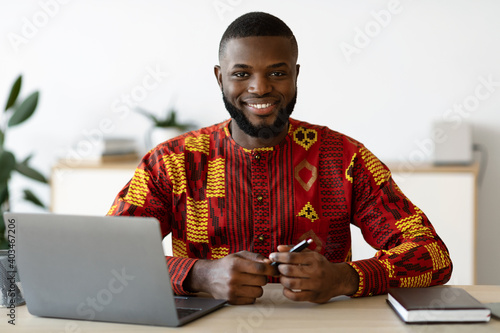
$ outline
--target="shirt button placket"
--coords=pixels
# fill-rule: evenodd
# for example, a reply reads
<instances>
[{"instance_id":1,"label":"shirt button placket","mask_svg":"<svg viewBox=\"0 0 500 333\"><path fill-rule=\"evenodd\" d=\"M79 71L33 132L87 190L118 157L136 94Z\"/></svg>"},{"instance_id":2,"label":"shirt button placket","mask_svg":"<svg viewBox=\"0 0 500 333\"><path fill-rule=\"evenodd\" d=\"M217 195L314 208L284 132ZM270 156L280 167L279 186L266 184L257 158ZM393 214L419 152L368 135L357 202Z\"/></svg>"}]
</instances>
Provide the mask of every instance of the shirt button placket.
<instances>
[{"instance_id":1,"label":"shirt button placket","mask_svg":"<svg viewBox=\"0 0 500 333\"><path fill-rule=\"evenodd\" d=\"M266 255L271 252L270 247L271 241L269 231L269 203L267 199L269 191L268 184L269 184L268 173L267 152L256 151L252 155L252 190L254 194L254 252Z\"/></svg>"}]
</instances>

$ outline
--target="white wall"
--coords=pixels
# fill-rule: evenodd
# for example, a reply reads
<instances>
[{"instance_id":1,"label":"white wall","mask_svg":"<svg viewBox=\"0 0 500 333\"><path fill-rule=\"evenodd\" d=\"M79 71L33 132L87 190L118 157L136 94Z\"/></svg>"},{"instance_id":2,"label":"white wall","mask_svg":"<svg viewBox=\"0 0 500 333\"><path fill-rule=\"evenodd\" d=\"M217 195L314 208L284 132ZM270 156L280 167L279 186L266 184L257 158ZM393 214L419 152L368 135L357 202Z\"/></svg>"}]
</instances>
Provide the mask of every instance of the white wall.
<instances>
[{"instance_id":1,"label":"white wall","mask_svg":"<svg viewBox=\"0 0 500 333\"><path fill-rule=\"evenodd\" d=\"M264 10L281 17L294 31L299 43L301 71L299 79L299 99L293 117L330 126L363 142L384 161L402 160L413 166L430 157L428 145L432 120L444 118L471 122L474 132L474 141L488 146L490 158L484 183L480 190L478 232L478 282L500 284L500 268L495 257L500 251L500 225L496 208L499 194L500 140L500 85L500 19L500 2L493 0L455 0L387 1L375 0L300 1L198 0L194 1L136 0L83 1L51 0L15 1L0 0L0 7L0 104L4 105L10 85L19 73L24 73L24 96L35 89L41 90L41 99L35 118L9 133L6 144L21 156L36 152L33 162L48 174L55 159L68 156L76 160L90 156L94 141L101 136L132 136L141 141L150 123L126 105L138 105L159 113L172 103L181 111L180 120L195 121L200 126L212 124L227 117L213 73L220 36L233 19L250 10ZM358 52L347 56L342 50L348 44ZM14 209L23 210L31 208L15 200ZM37 191L49 202L49 192L42 187ZM481 83L483 79L494 82L489 89ZM460 113L453 107L464 103L466 107ZM159 75L156 81L149 77L151 70ZM371 37L361 37L360 31L366 31ZM16 188L24 182L15 178Z\"/></svg>"}]
</instances>

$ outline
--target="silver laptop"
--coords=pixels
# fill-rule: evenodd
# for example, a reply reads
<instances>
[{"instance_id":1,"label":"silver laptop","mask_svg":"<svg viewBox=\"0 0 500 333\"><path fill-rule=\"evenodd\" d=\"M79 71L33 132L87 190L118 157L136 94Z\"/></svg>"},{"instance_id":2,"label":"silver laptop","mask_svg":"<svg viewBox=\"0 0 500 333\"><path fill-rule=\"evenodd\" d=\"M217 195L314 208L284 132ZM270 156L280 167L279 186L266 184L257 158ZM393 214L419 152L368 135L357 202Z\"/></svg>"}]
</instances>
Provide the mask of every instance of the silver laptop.
<instances>
[{"instance_id":1,"label":"silver laptop","mask_svg":"<svg viewBox=\"0 0 500 333\"><path fill-rule=\"evenodd\" d=\"M16 239L16 259L22 287L29 312L35 316L166 326L180 326L223 306L226 301L203 297L180 297L174 296L162 247L159 223L155 218L133 217L108 217L43 214L5 213L4 218L14 222Z\"/></svg>"}]
</instances>

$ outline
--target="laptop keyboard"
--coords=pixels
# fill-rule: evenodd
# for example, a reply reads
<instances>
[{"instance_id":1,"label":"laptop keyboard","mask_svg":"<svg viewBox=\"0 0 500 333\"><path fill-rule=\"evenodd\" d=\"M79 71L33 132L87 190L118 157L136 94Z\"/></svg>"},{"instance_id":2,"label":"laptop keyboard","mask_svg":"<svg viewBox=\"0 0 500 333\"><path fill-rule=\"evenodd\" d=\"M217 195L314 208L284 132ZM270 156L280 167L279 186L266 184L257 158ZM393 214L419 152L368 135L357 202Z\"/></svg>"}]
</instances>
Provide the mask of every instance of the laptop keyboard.
<instances>
[{"instance_id":1,"label":"laptop keyboard","mask_svg":"<svg viewBox=\"0 0 500 333\"><path fill-rule=\"evenodd\" d=\"M185 299L185 297L180 297L176 296L175 299L176 307L178 315L178 318L182 318L199 311L201 311L201 309L199 308L190 308L182 307L183 299Z\"/></svg>"},{"instance_id":2,"label":"laptop keyboard","mask_svg":"<svg viewBox=\"0 0 500 333\"><path fill-rule=\"evenodd\" d=\"M185 317L192 314L193 313L200 311L201 311L201 309L191 308L177 308L178 317L181 318Z\"/></svg>"}]
</instances>

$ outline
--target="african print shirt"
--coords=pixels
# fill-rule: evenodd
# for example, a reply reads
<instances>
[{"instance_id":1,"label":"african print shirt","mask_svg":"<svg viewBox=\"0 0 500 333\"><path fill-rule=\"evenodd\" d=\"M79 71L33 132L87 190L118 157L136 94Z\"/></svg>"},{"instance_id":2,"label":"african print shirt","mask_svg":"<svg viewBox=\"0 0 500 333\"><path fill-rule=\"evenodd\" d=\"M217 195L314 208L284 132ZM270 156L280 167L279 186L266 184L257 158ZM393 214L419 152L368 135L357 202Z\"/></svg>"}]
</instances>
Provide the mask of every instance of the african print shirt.
<instances>
[{"instance_id":1,"label":"african print shirt","mask_svg":"<svg viewBox=\"0 0 500 333\"><path fill-rule=\"evenodd\" d=\"M163 236L172 233L173 257L166 258L174 291L179 294L189 293L182 285L196 259L217 259L242 250L255 252L267 257L281 244L293 244L310 237L315 241L311 249L323 254L330 262L347 262L359 273L359 288L354 297L386 293L389 287L420 287L446 283L450 278L452 266L447 249L422 211L411 203L394 182L387 167L360 143L347 136L324 127L290 119L288 135L277 146L250 150L240 147L229 134L229 121L188 133L160 144L144 156L131 180L117 195L108 215L152 216L159 220ZM365 239L375 250L374 258L351 262L350 223L360 228Z\"/></svg>"}]
</instances>

